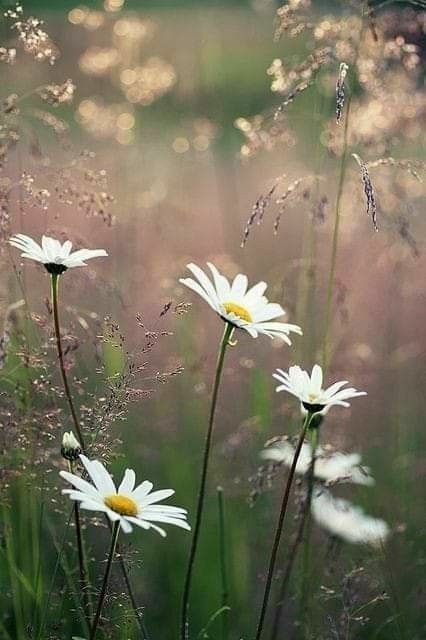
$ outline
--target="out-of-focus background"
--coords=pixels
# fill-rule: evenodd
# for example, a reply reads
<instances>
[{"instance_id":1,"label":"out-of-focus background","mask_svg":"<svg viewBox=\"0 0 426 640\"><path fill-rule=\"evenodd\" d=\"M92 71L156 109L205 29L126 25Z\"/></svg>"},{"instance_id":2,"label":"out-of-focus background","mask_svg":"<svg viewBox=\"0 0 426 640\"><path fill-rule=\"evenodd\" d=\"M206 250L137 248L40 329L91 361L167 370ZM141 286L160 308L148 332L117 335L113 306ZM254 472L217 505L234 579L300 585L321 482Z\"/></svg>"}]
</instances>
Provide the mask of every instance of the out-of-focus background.
<instances>
[{"instance_id":1,"label":"out-of-focus background","mask_svg":"<svg viewBox=\"0 0 426 640\"><path fill-rule=\"evenodd\" d=\"M377 480L375 488L337 487L336 491L389 523L391 534L384 550L343 543L332 549L325 533L315 527L311 638L424 638L424 478L426 470L424 416L425 346L424 289L424 185L417 167L424 150L421 38L424 34L425 13L407 3L388 4L361 32L358 3L313 2L303 19L316 24L292 39L287 33L274 41L276 3L259 0L251 2L128 2L109 0L77 6L72 2L27 2L23 10L45 20L45 28L60 51L55 66L20 55L13 66L2 65L1 99L15 93L21 96L43 85L73 80L73 99L48 108L36 93L22 100L19 140L3 170L0 187L8 193L9 231L69 238L85 247L106 247L110 257L66 274L61 292L62 318L66 328L70 373L78 379L76 396L89 416L92 403L104 403L115 378L124 370L127 351L139 366L129 385L135 391L127 413L111 423L109 436L123 440L111 465L118 477L127 465L158 485L176 488L176 504L187 507L192 521L216 352L223 326L207 306L178 283L187 263L212 261L229 276L244 272L252 283L267 280L269 299L283 304L289 321L303 326L305 337L295 337L292 347L239 333L237 347L229 349L219 401L207 504L191 602L192 627L198 634L222 603L216 486L224 487L231 638L253 636L285 471L249 506L262 446L271 437L298 432L300 419L296 401L275 392L272 371L298 363L308 369L322 358L336 198L342 163L342 137L346 122L335 125L335 85L340 61L347 59L352 97L331 320L329 381L346 379L369 395L353 401L351 409L335 408L321 426L321 440L340 449L359 452ZM139 530L126 540L136 592L153 638L175 638L189 536L173 529L165 540ZM24 294L43 338L30 338L54 357L51 343L46 339L48 279L39 267L3 250L1 303L4 311ZM339 54L315 76L315 81L285 108L283 117L274 120L273 113L293 87L279 70L295 68L330 40ZM16 564L20 573L5 575L1 621L11 638L20 637L14 615L31 616L31 601L16 604L14 586L36 574L27 550ZM9 525L16 534L15 551L28 548L29 507L21 496L28 479L22 474L8 480ZM61 520L62 497L47 489L42 528L49 557L43 559L44 589L48 590L61 534L48 535ZM273 224L279 207L268 206L261 226L253 225L244 248L239 245L254 202L281 176L280 194L291 188L276 235ZM367 214L362 179L352 152L371 162L381 158L412 159L413 166L387 162L369 169L377 200L379 233L375 233ZM16 396L24 413L31 401L18 355L2 371L2 390L9 402ZM60 616L78 633L78 621L58 597L67 581L59 570L57 599L53 598L47 637L65 637ZM297 637L300 576L295 572L282 628L286 638ZM47 456L52 479L59 464L53 457L68 421L64 410L53 419ZM342 616L375 599L361 627L354 620L347 636L333 634ZM108 532L92 528L88 517L85 528L100 570ZM363 566L363 576L349 605L342 586L346 575ZM1 21L2 46L12 46L8 21ZM295 520L289 518L282 545L283 561ZM209 626L208 637L220 637L220 617ZM111 614L117 629L122 625L119 602ZM293 80L312 77L301 67ZM24 287L20 290L11 261Z\"/></svg>"}]
</instances>

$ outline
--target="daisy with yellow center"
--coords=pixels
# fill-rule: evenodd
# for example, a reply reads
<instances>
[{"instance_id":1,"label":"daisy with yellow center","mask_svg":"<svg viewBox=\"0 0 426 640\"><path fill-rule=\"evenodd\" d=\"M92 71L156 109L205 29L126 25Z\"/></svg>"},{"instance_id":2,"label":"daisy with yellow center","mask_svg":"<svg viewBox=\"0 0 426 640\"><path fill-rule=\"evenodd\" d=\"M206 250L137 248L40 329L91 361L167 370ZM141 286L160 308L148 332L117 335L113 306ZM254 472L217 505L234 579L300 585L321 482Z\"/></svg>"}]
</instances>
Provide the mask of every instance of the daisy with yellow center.
<instances>
[{"instance_id":1,"label":"daisy with yellow center","mask_svg":"<svg viewBox=\"0 0 426 640\"><path fill-rule=\"evenodd\" d=\"M222 319L234 327L245 330L255 339L260 334L266 335L272 338L279 337L290 345L289 333L293 332L302 335L300 326L276 321L276 319L286 315L284 309L278 303L270 303L264 295L268 284L260 282L249 289L247 276L239 273L231 283L217 269L213 264L207 263L213 279L212 281L201 268L191 263L186 266L196 278L182 278L180 282L201 296Z\"/></svg>"},{"instance_id":2,"label":"daisy with yellow center","mask_svg":"<svg viewBox=\"0 0 426 640\"><path fill-rule=\"evenodd\" d=\"M88 482L79 476L66 471L61 471L60 475L72 485L74 489L64 489L62 493L69 495L70 499L79 501L82 509L105 512L109 519L113 522L118 523L125 533L131 532L134 524L146 530L151 528L164 537L167 533L155 523L171 524L190 531L190 527L186 520L186 509L158 503L174 494L173 489L165 489L152 492L153 484L146 480L135 488L136 479L134 470L126 469L123 479L118 488L116 488L111 476L101 462L96 460L90 461L85 455L80 455L80 459L93 484Z\"/></svg>"},{"instance_id":3,"label":"daisy with yellow center","mask_svg":"<svg viewBox=\"0 0 426 640\"><path fill-rule=\"evenodd\" d=\"M297 397L301 403L302 412L318 413L324 416L332 406L337 405L348 407L351 405L346 401L355 397L367 395L366 392L358 391L353 387L342 389L349 382L345 381L336 382L326 389L322 389L323 379L323 375L322 368L317 364L315 364L310 375L298 366L291 366L288 372L279 369L272 376L281 383L276 389L276 391L285 391Z\"/></svg>"}]
</instances>

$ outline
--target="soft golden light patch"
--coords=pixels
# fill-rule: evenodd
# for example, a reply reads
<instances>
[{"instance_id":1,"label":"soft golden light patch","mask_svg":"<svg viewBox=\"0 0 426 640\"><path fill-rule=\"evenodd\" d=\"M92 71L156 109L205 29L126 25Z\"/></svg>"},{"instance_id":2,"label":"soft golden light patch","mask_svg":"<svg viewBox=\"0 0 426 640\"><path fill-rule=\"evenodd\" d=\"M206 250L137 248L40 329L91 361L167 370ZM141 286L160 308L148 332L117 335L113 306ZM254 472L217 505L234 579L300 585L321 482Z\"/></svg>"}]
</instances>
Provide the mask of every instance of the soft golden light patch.
<instances>
[{"instance_id":1,"label":"soft golden light patch","mask_svg":"<svg viewBox=\"0 0 426 640\"><path fill-rule=\"evenodd\" d=\"M138 507L135 501L128 497L120 494L111 495L104 498L104 504L117 513L123 516L136 516L138 512Z\"/></svg>"},{"instance_id":2,"label":"soft golden light patch","mask_svg":"<svg viewBox=\"0 0 426 640\"><path fill-rule=\"evenodd\" d=\"M319 398L318 394L310 393L308 396L309 403L314 404L318 402Z\"/></svg>"},{"instance_id":3,"label":"soft golden light patch","mask_svg":"<svg viewBox=\"0 0 426 640\"><path fill-rule=\"evenodd\" d=\"M242 320L246 322L251 323L252 322L252 318L249 312L243 307L239 305L232 302L227 302L222 304L227 314L232 313L237 316Z\"/></svg>"}]
</instances>

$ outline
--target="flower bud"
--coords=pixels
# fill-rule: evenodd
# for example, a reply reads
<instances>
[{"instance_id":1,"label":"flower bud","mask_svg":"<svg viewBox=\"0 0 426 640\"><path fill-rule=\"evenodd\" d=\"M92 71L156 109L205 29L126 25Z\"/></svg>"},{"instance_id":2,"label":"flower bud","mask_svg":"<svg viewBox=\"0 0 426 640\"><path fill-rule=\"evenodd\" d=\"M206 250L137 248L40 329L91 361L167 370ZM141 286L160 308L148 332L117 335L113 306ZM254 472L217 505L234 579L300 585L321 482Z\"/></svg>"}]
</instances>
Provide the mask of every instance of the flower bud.
<instances>
[{"instance_id":1,"label":"flower bud","mask_svg":"<svg viewBox=\"0 0 426 640\"><path fill-rule=\"evenodd\" d=\"M76 460L82 452L80 444L74 435L72 431L68 432L65 432L63 436L61 448L61 455L66 459L72 461Z\"/></svg>"}]
</instances>

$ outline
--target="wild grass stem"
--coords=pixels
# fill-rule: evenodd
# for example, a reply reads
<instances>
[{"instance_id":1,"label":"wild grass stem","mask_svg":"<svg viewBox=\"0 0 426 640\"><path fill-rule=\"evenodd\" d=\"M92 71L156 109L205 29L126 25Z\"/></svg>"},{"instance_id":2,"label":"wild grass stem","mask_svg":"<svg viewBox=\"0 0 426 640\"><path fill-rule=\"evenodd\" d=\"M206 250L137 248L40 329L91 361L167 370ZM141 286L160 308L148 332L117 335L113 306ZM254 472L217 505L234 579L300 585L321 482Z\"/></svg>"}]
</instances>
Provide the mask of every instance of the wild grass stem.
<instances>
[{"instance_id":1,"label":"wild grass stem","mask_svg":"<svg viewBox=\"0 0 426 640\"><path fill-rule=\"evenodd\" d=\"M218 354L216 369L212 392L211 404L208 427L205 442L202 467L200 479L195 521L184 585L182 604L180 634L181 640L187 640L189 637L189 624L188 617L189 601L192 579L194 564L197 551L200 531L201 527L206 490L207 473L212 442L215 412L226 350L234 329L233 325L227 322L225 327Z\"/></svg>"},{"instance_id":2,"label":"wild grass stem","mask_svg":"<svg viewBox=\"0 0 426 640\"><path fill-rule=\"evenodd\" d=\"M299 438L283 495L280 512L275 533L274 540L271 552L262 604L256 632L255 640L260 640L263 630L275 568L283 527L285 517L287 510L291 488L293 481L298 460L305 437L312 419L315 414L307 413Z\"/></svg>"},{"instance_id":3,"label":"wild grass stem","mask_svg":"<svg viewBox=\"0 0 426 640\"><path fill-rule=\"evenodd\" d=\"M222 592L221 603L224 611L222 617L222 640L227 640L229 633L229 591L227 571L226 542L225 515L223 488L218 486L217 489L219 522L219 555L221 575Z\"/></svg>"}]
</instances>

